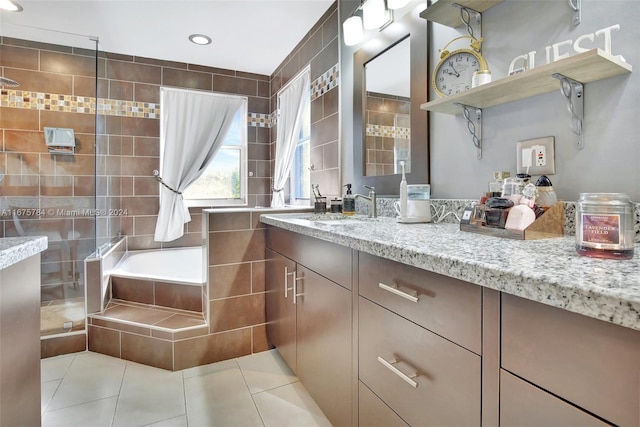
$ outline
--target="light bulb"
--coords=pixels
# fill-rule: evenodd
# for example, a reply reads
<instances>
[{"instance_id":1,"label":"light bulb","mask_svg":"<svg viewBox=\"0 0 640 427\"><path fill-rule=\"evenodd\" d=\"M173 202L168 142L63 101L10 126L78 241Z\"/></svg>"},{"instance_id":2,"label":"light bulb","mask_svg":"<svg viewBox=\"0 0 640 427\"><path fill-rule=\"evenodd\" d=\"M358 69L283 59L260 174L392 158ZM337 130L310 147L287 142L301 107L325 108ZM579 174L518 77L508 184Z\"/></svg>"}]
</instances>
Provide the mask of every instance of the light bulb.
<instances>
[{"instance_id":1,"label":"light bulb","mask_svg":"<svg viewBox=\"0 0 640 427\"><path fill-rule=\"evenodd\" d=\"M387 0L387 4L388 8L393 10L402 8L410 2L410 0Z\"/></svg>"},{"instance_id":2,"label":"light bulb","mask_svg":"<svg viewBox=\"0 0 640 427\"><path fill-rule=\"evenodd\" d=\"M363 18L364 28L369 29L374 29L379 28L386 23L389 19L384 0L367 0L363 5L362 9L363 13Z\"/></svg>"},{"instance_id":3,"label":"light bulb","mask_svg":"<svg viewBox=\"0 0 640 427\"><path fill-rule=\"evenodd\" d=\"M343 24L344 42L346 46L353 46L361 42L363 38L363 31L362 20L360 16L353 16L345 20Z\"/></svg>"}]
</instances>

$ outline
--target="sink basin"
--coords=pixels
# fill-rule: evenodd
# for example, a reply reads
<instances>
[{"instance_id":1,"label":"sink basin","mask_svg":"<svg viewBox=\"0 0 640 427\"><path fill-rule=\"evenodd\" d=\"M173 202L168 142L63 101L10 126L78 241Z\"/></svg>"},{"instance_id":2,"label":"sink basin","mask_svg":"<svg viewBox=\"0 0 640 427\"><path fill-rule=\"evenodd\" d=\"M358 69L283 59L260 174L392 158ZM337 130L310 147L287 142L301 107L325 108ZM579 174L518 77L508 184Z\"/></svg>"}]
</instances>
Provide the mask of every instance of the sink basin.
<instances>
[{"instance_id":1,"label":"sink basin","mask_svg":"<svg viewBox=\"0 0 640 427\"><path fill-rule=\"evenodd\" d=\"M346 225L363 223L365 221L363 221L359 219L327 219L325 220L315 220L312 222L328 225Z\"/></svg>"}]
</instances>

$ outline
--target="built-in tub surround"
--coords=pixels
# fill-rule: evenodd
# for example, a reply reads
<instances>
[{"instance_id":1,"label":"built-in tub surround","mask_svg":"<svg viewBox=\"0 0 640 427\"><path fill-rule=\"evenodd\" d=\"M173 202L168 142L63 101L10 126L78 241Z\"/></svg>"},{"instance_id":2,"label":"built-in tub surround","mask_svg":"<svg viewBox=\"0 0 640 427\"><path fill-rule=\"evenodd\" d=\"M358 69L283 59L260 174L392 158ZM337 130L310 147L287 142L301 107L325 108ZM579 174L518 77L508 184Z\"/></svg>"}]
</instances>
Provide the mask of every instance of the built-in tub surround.
<instances>
[{"instance_id":1,"label":"built-in tub surround","mask_svg":"<svg viewBox=\"0 0 640 427\"><path fill-rule=\"evenodd\" d=\"M310 221L308 215L263 215L260 220L264 223L325 240L361 251L553 306L640 331L640 248L637 243L634 258L626 261L601 260L579 256L575 250L575 240L573 236L532 241L518 241L462 232L456 224L398 224L395 219L380 217L374 220L363 217L349 225L349 218L336 225Z\"/></svg>"}]
</instances>

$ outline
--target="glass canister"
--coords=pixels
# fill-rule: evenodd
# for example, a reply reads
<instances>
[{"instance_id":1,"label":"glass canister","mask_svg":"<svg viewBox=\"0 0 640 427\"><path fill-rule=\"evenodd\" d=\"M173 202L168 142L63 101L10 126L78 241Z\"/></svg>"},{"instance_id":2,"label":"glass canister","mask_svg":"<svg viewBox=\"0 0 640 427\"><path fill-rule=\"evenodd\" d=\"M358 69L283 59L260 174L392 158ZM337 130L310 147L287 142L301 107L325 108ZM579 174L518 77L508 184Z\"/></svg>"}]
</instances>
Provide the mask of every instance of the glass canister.
<instances>
[{"instance_id":1,"label":"glass canister","mask_svg":"<svg viewBox=\"0 0 640 427\"><path fill-rule=\"evenodd\" d=\"M602 258L623 259L632 258L634 249L633 204L628 195L620 193L581 193L576 210L576 249L579 255Z\"/></svg>"}]
</instances>

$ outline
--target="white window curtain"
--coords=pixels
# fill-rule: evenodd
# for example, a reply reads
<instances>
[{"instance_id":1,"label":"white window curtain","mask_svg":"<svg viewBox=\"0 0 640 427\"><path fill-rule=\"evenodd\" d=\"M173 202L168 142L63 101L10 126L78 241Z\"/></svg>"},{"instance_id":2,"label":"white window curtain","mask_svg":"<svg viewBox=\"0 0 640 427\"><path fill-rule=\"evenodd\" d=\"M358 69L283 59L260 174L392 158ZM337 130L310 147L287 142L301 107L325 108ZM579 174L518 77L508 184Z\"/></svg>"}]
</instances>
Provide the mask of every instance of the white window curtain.
<instances>
[{"instance_id":1,"label":"white window curtain","mask_svg":"<svg viewBox=\"0 0 640 427\"><path fill-rule=\"evenodd\" d=\"M281 207L285 206L284 188L290 173L298 137L302 123L302 117L304 104L303 97L309 96L310 74L308 68L301 73L282 90L278 95L279 103L279 116L277 126L276 148L273 187L273 193L271 207Z\"/></svg>"},{"instance_id":2,"label":"white window curtain","mask_svg":"<svg viewBox=\"0 0 640 427\"><path fill-rule=\"evenodd\" d=\"M201 175L222 143L238 110L243 104L243 97L224 95L170 88L161 88L161 139L162 161L160 173L160 204L154 239L160 242L172 241L184 235L184 224L192 220L187 207L183 201L182 192Z\"/></svg>"}]
</instances>

